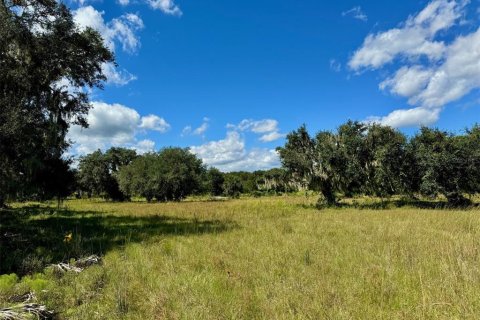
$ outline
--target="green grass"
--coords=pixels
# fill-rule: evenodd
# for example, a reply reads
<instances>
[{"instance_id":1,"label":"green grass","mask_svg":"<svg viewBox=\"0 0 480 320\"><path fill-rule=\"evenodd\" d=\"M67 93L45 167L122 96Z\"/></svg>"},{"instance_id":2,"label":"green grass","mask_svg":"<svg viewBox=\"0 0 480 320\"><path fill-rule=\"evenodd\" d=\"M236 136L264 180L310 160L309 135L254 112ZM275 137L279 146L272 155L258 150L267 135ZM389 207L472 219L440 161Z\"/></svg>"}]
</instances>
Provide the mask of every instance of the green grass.
<instances>
[{"instance_id":1,"label":"green grass","mask_svg":"<svg viewBox=\"0 0 480 320\"><path fill-rule=\"evenodd\" d=\"M2 219L2 227L23 232L23 243L10 244L9 253L2 247L2 258L14 254L18 257L2 264L5 271L26 272L44 264L90 253L105 254L103 265L91 267L80 273L58 277L49 271L17 280L13 275L0 277L0 304L6 304L8 295L36 289L38 299L67 319L395 319L478 319L480 315L480 209L441 210L406 207L378 210L347 208L318 211L311 206L316 199L295 196L277 197L212 202L204 201L159 204L135 203L111 203L99 201L73 200L65 203L66 210L56 211L47 207L28 207L29 212L18 218L27 209L19 207L9 213L15 220ZM73 236L72 242L63 242L64 236L71 231ZM22 262L27 255L29 263Z\"/></svg>"}]
</instances>

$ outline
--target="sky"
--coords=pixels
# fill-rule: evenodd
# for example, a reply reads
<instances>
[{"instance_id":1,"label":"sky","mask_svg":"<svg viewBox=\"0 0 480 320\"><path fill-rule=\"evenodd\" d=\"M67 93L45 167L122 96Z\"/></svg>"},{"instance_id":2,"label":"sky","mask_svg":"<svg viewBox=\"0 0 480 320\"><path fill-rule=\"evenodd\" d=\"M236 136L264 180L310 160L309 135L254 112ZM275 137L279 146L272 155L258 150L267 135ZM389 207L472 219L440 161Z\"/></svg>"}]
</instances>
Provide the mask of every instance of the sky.
<instances>
[{"instance_id":1,"label":"sky","mask_svg":"<svg viewBox=\"0 0 480 320\"><path fill-rule=\"evenodd\" d=\"M91 27L99 31L106 45L115 53L117 65L104 65L103 70L109 79L102 90L94 89L89 92L92 108L88 116L89 128L72 127L68 136L74 143L69 153L77 156L113 146L133 148L142 153L170 146L188 147L208 165L227 171L267 169L281 165L274 148L284 145L286 134L304 123L312 134L320 130L333 130L348 119L389 125L411 135L423 124L459 133L480 120L480 0L391 1L245 0L66 0L79 28Z\"/></svg>"}]
</instances>

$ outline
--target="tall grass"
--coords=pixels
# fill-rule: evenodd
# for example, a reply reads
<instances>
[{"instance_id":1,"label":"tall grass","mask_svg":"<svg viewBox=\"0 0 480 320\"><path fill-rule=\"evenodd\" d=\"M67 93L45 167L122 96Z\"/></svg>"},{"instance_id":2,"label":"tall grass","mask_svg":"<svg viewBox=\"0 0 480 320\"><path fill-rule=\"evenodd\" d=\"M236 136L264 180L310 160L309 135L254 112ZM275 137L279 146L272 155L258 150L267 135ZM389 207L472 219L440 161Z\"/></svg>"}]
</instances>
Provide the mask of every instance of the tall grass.
<instances>
[{"instance_id":1,"label":"tall grass","mask_svg":"<svg viewBox=\"0 0 480 320\"><path fill-rule=\"evenodd\" d=\"M53 218L77 219L79 228L72 238L92 245L77 244L84 252L100 250L105 254L104 265L89 268L81 273L58 277L48 273L44 277L49 281L37 294L39 299L68 319L378 319L476 319L480 317L480 210L436 210L407 207L384 210L333 209L318 211L311 206L316 199L301 197L273 197L217 202L195 201L178 203L150 204L139 202L123 204L81 200L67 201L67 211L49 215L40 213L30 219L48 221ZM20 280L11 290L27 290L25 280ZM82 227L82 221L88 222L89 232ZM106 219L88 220L98 216ZM6 304L6 294L0 296Z\"/></svg>"}]
</instances>

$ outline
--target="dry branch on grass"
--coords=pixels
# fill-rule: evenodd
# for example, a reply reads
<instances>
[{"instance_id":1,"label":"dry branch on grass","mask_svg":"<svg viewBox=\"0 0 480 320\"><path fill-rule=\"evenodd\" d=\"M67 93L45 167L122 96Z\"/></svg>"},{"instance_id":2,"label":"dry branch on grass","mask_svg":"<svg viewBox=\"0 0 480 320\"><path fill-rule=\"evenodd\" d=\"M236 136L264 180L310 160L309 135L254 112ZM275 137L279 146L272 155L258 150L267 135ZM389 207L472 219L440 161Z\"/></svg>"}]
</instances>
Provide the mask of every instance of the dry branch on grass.
<instances>
[{"instance_id":1,"label":"dry branch on grass","mask_svg":"<svg viewBox=\"0 0 480 320\"><path fill-rule=\"evenodd\" d=\"M70 272L74 272L78 273L82 272L85 268L96 264L100 264L102 260L99 256L95 255L91 255L91 256L77 260L73 265L71 264L63 263L53 264L51 265L54 269L57 272L61 273Z\"/></svg>"},{"instance_id":2,"label":"dry branch on grass","mask_svg":"<svg viewBox=\"0 0 480 320\"><path fill-rule=\"evenodd\" d=\"M40 305L35 303L29 303L27 304L21 304L14 306L0 309L0 319L5 320L24 320L31 319L33 315L37 319L54 319L55 315L55 312L47 309L44 305Z\"/></svg>"}]
</instances>

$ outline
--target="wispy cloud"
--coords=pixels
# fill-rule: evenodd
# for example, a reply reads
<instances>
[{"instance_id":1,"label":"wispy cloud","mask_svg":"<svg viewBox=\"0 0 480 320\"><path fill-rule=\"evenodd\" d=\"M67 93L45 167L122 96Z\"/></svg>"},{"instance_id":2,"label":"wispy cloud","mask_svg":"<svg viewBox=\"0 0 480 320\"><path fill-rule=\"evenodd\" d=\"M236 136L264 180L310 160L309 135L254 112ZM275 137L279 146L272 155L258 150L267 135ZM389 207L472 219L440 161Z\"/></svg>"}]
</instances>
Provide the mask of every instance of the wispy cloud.
<instances>
[{"instance_id":1,"label":"wispy cloud","mask_svg":"<svg viewBox=\"0 0 480 320\"><path fill-rule=\"evenodd\" d=\"M342 16L344 17L347 16L352 17L358 20L360 20L364 22L367 22L368 20L368 16L365 14L360 6L355 6L357 7L354 7L349 10L342 12Z\"/></svg>"}]
</instances>

